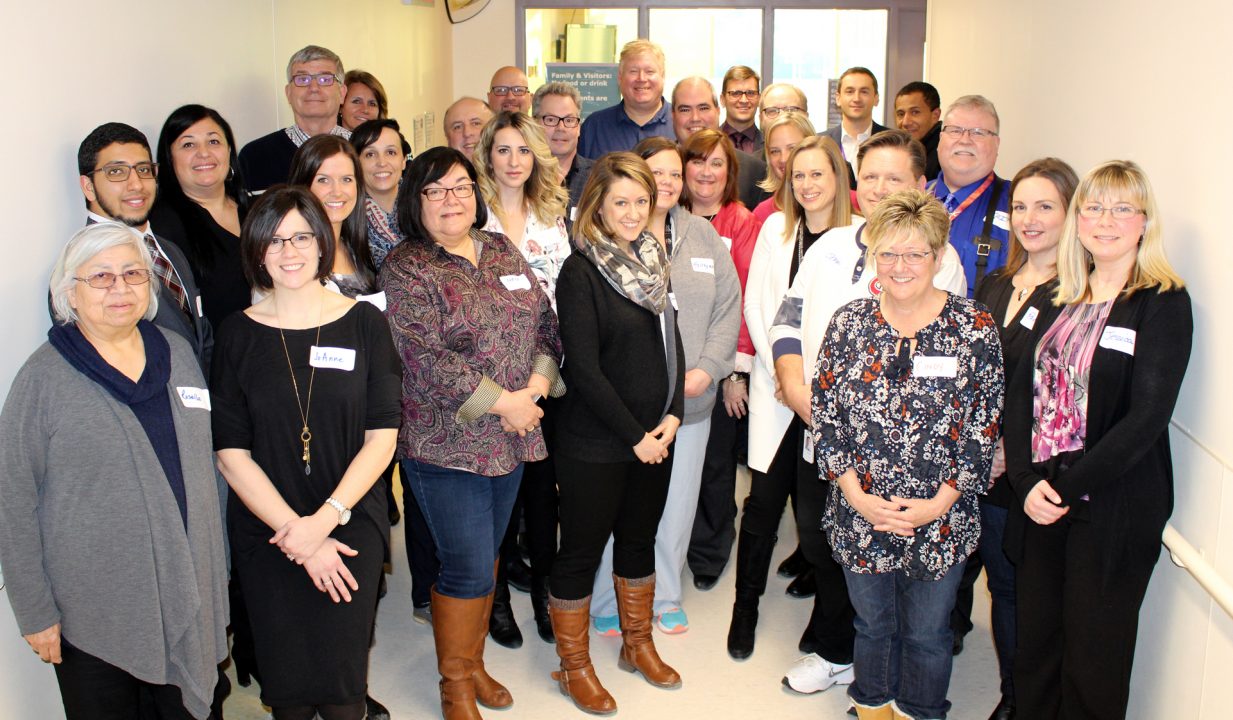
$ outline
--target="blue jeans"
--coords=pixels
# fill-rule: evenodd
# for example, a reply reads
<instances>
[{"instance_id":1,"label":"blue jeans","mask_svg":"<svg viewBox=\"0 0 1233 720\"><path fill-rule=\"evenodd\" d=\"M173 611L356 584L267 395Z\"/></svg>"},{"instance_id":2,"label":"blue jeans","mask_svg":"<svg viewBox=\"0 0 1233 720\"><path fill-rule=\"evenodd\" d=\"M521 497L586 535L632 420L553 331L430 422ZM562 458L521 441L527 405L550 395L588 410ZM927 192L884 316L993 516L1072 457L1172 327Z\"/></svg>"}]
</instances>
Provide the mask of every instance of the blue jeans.
<instances>
[{"instance_id":1,"label":"blue jeans","mask_svg":"<svg viewBox=\"0 0 1233 720\"><path fill-rule=\"evenodd\" d=\"M966 561L953 566L942 579L935 581L914 580L900 573L862 574L845 569L849 595L856 612L854 658L855 680L848 690L853 702L866 707L880 707L893 700L901 711L914 718L944 718L951 705L946 699L952 667L952 631L948 622Z\"/></svg>"},{"instance_id":2,"label":"blue jeans","mask_svg":"<svg viewBox=\"0 0 1233 720\"><path fill-rule=\"evenodd\" d=\"M437 592L450 597L468 599L486 596L494 587L494 565L518 492L523 468L522 464L506 475L488 477L462 470L444 468L412 459L401 461L401 472L423 512L437 549L440 567L436 585Z\"/></svg>"},{"instance_id":3,"label":"blue jeans","mask_svg":"<svg viewBox=\"0 0 1233 720\"><path fill-rule=\"evenodd\" d=\"M1003 546L1008 510L982 500L980 504L981 520L981 534L979 553L985 568L988 589L991 595L991 624L999 666L1002 696L1014 699L1013 669L1016 641L1016 594L1015 569L1004 552Z\"/></svg>"}]
</instances>

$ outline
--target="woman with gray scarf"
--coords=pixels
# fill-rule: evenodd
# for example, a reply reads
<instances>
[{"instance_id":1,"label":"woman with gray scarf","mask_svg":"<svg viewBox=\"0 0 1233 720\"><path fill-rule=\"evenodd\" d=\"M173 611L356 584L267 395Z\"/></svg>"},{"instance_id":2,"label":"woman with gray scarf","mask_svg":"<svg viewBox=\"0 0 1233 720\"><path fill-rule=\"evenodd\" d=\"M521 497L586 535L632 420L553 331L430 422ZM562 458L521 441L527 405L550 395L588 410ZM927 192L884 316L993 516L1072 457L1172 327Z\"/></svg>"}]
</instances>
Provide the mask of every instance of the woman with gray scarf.
<instances>
[{"instance_id":1,"label":"woman with gray scarf","mask_svg":"<svg viewBox=\"0 0 1233 720\"><path fill-rule=\"evenodd\" d=\"M612 714L617 704L597 680L588 654L588 621L592 583L608 537L614 535L613 574L623 639L619 667L642 675L656 687L679 687L680 676L660 659L650 636L655 584L655 535L667 496L672 461L671 446L684 414L684 356L668 285L669 262L665 249L646 228L656 203L656 182L646 162L630 152L608 154L595 163L581 200L573 231L578 251L565 260L557 280L557 303L565 362L561 372L569 390L562 398L554 448L560 499L561 544L550 581L550 614L561 664L554 677L579 708L594 714Z\"/></svg>"},{"instance_id":2,"label":"woman with gray scarf","mask_svg":"<svg viewBox=\"0 0 1233 720\"><path fill-rule=\"evenodd\" d=\"M139 706L156 708L160 718L219 718L229 684L216 667L227 655L226 569L220 508L221 487L212 464L209 395L194 353L185 341L152 325L158 303L151 257L139 232L118 223L98 223L81 230L65 245L49 281L57 324L15 377L0 419L0 557L18 627L35 654L55 667L67 719L137 716Z\"/></svg>"}]
</instances>

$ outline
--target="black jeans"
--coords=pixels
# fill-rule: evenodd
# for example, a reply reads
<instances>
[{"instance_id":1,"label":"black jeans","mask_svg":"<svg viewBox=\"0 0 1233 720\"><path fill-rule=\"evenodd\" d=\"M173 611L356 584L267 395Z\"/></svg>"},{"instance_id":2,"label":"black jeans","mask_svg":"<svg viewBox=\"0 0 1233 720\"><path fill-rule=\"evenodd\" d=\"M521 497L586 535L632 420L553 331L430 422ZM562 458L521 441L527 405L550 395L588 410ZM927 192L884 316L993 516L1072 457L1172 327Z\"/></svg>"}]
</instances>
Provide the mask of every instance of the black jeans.
<instances>
[{"instance_id":1,"label":"black jeans","mask_svg":"<svg viewBox=\"0 0 1233 720\"><path fill-rule=\"evenodd\" d=\"M789 496L795 493L799 470L798 466L801 461L804 423L795 415L786 431L766 473L751 470L752 478L750 493L745 502L740 529L759 537L772 536L776 533Z\"/></svg>"},{"instance_id":2,"label":"black jeans","mask_svg":"<svg viewBox=\"0 0 1233 720\"><path fill-rule=\"evenodd\" d=\"M557 454L556 467L560 498L561 546L554 563L550 583L552 596L565 600L577 600L590 596L595 578L609 536L614 537L613 572L619 577L638 578L653 575L655 568L654 540L666 500L673 457L659 464L647 464L636 461L613 463L593 463Z\"/></svg>"},{"instance_id":3,"label":"black jeans","mask_svg":"<svg viewBox=\"0 0 1233 720\"><path fill-rule=\"evenodd\" d=\"M720 576L729 560L735 538L735 522L737 510L734 498L737 466L737 448L739 436L748 432L748 415L740 419L729 416L721 397L715 404L711 419L711 429L705 453L698 503L687 556L688 564L693 574Z\"/></svg>"},{"instance_id":4,"label":"black jeans","mask_svg":"<svg viewBox=\"0 0 1233 720\"><path fill-rule=\"evenodd\" d=\"M795 512L801 552L813 570L816 588L811 616L806 632L816 641L819 655L833 664L847 664L853 661L855 637L855 612L849 593L845 571L835 560L828 538L820 526L829 501L831 485L820 477L818 466L803 459L797 445L797 484L795 498Z\"/></svg>"},{"instance_id":5,"label":"black jeans","mask_svg":"<svg viewBox=\"0 0 1233 720\"><path fill-rule=\"evenodd\" d=\"M148 717L152 711L159 720L192 720L192 716L184 707L180 689L171 685L156 685L142 681L125 671L75 647L61 639L62 662L54 667L61 694L67 720L130 720L141 717ZM210 720L221 720L223 701L230 692L230 682L220 668L211 709Z\"/></svg>"}]
</instances>

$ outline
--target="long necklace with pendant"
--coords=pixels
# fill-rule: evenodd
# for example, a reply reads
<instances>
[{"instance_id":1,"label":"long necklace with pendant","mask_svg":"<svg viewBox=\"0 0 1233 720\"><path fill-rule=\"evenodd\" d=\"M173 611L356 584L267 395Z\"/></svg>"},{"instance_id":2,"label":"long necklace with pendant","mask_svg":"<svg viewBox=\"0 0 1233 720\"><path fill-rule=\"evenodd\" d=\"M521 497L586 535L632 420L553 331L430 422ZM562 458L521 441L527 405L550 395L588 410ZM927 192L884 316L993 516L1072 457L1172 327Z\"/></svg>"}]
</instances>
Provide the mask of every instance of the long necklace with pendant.
<instances>
[{"instance_id":1,"label":"long necklace with pendant","mask_svg":"<svg viewBox=\"0 0 1233 720\"><path fill-rule=\"evenodd\" d=\"M298 385L294 372L282 327L281 319L279 319L279 332L288 366L297 404L302 422L302 430L299 438L303 446L302 458L306 475L311 475L311 457L310 446L312 435L309 426L308 419L311 408L311 399L316 366L312 367L306 402L301 403ZM324 299L319 310L319 314L316 339L313 347L320 346L321 316L324 304ZM275 297L275 307L276 317L278 316L277 305L277 297Z\"/></svg>"}]
</instances>

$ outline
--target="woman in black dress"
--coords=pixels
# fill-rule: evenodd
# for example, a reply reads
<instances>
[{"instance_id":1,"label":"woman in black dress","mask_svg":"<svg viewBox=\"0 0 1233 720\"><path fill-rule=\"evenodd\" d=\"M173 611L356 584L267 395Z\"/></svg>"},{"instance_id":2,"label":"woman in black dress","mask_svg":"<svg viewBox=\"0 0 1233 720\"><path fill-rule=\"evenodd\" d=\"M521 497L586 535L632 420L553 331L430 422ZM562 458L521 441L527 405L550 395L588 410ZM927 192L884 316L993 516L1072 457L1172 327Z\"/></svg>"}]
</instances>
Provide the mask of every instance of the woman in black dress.
<instances>
[{"instance_id":1,"label":"woman in black dress","mask_svg":"<svg viewBox=\"0 0 1233 720\"><path fill-rule=\"evenodd\" d=\"M251 305L250 289L242 268L239 234L249 203L238 169L236 143L230 126L216 110L196 104L179 107L169 115L161 130L156 151L156 158L161 170L158 177L158 209L155 221L160 230L184 250L201 291L202 311L213 327L217 328L227 316ZM160 222L167 213L175 216L173 223Z\"/></svg>"},{"instance_id":2,"label":"woman in black dress","mask_svg":"<svg viewBox=\"0 0 1233 720\"><path fill-rule=\"evenodd\" d=\"M267 296L244 312L230 317L218 331L212 375L214 442L220 469L230 485L229 528L234 563L252 623L263 702L272 707L275 720L358 720L364 716L368 649L388 528L384 495L373 487L392 456L399 423L400 367L384 316L369 303L358 303L322 287L336 251L326 210L302 188L284 187L268 191L253 207L241 234L246 276Z\"/></svg>"},{"instance_id":3,"label":"woman in black dress","mask_svg":"<svg viewBox=\"0 0 1233 720\"><path fill-rule=\"evenodd\" d=\"M1011 233L1007 265L984 278L975 291L975 299L987 306L998 326L1007 378L1011 376L1027 348L1028 339L1040 313L1049 307L1057 286L1057 248L1071 197L1079 180L1070 165L1053 157L1030 162L1012 179L1010 210ZM989 720L1008 720L1015 715L1015 697L1012 674L1016 636L1015 572L1003 549L1006 519L1014 495L1005 479L1004 446L1000 440L993 457L993 482L987 494L979 499L981 518L980 558L985 568L991 597L991 623L998 658L1002 697Z\"/></svg>"}]
</instances>

